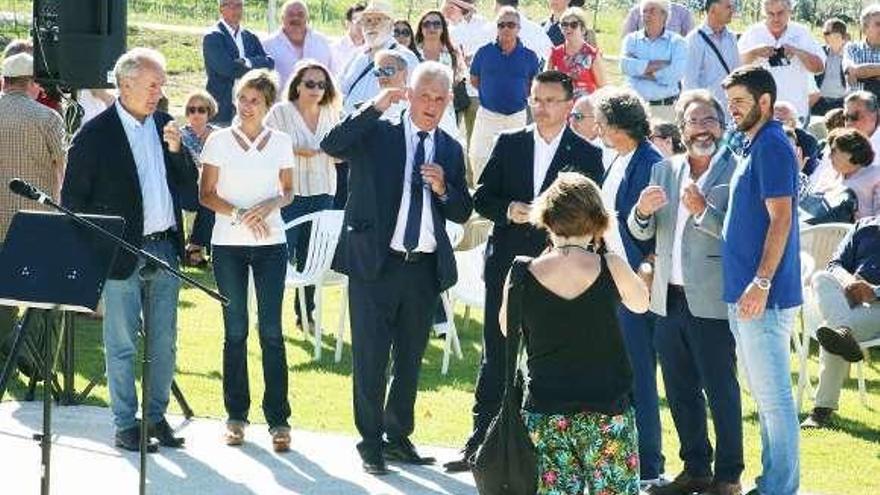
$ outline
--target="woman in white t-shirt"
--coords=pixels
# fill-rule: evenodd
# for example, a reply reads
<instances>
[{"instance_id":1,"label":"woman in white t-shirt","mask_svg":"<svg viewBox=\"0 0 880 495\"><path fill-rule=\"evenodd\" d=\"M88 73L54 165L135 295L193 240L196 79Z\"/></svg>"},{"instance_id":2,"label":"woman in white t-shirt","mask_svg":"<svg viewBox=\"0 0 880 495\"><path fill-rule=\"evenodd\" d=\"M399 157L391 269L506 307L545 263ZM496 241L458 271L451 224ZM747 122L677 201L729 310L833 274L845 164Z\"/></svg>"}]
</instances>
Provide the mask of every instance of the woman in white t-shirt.
<instances>
[{"instance_id":1,"label":"woman in white t-shirt","mask_svg":"<svg viewBox=\"0 0 880 495\"><path fill-rule=\"evenodd\" d=\"M265 126L283 131L291 136L294 165L293 182L294 201L281 210L283 221L288 222L304 215L332 208L336 187L336 161L320 149L320 142L339 120L338 92L327 68L315 60L307 59L296 63L281 100L271 108L265 120ZM288 255L299 271L304 268L309 245L310 230L306 225L287 230ZM308 328L314 329L314 287L307 287L306 292L306 307ZM294 303L297 326L303 328L300 304L297 293Z\"/></svg>"},{"instance_id":2,"label":"woman in white t-shirt","mask_svg":"<svg viewBox=\"0 0 880 495\"><path fill-rule=\"evenodd\" d=\"M293 161L290 136L263 126L263 120L269 107L276 98L277 87L270 73L264 70L252 70L242 77L236 91L237 121L230 127L213 132L208 138L201 153L202 171L200 190L201 203L216 213L212 239L212 258L215 277L220 292L230 300L224 310L223 386L224 402L228 417L225 438L227 445L242 445L250 404L246 347L248 328L247 298L249 271L253 272L258 312L258 325L265 390L262 404L276 453L288 451L290 443L287 367L281 322L282 306L287 260L287 246L280 209L291 202L293 190Z\"/></svg>"}]
</instances>

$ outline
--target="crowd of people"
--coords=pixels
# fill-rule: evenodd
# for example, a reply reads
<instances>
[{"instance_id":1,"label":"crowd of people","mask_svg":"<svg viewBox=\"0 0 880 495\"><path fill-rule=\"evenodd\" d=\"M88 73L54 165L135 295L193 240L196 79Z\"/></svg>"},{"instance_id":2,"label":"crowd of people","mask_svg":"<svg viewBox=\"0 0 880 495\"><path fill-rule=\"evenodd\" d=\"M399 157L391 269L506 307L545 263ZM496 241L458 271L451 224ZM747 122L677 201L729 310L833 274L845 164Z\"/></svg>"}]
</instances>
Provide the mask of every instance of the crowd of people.
<instances>
[{"instance_id":1,"label":"crowd of people","mask_svg":"<svg viewBox=\"0 0 880 495\"><path fill-rule=\"evenodd\" d=\"M548 0L548 16L541 24L528 19L515 0L494 0L494 21L481 17L475 0L447 0L410 23L381 0L354 4L346 11L344 35L335 41L314 29L305 0L286 0L281 9L281 28L262 39L242 26L243 0L218 0L219 21L203 37L206 88L186 96L182 127L162 109L166 62L156 50L136 47L120 57L114 69L116 93L88 89L80 95L94 106L66 149L61 117L37 101L46 94L35 78L28 42L14 41L4 52L0 101L0 170L52 192L73 211L123 216L125 239L170 263L212 268L219 291L231 301L223 310L223 397L227 415L225 443L234 447L244 443L251 401L247 374L248 274L253 273L265 390L261 404L277 453L291 449L288 373L282 331L285 270L307 263L309 229L283 225L304 215L335 208L346 211L333 267L349 278L353 365L353 407L364 471L388 474L386 461L433 465L411 442L420 368L441 293L456 283L456 264L445 223L467 223L475 214L493 223L484 251L485 315L471 431L458 458L443 464L449 472L467 471L501 405L505 387L506 333L523 332L528 377L522 415L538 453L538 493L743 494L743 424L738 360L758 409L762 442L760 475L751 494L795 495L799 486L799 420L791 390L789 339L802 295L799 229L806 223L841 221L855 224L830 261L810 282L822 316L819 384L814 407L800 428L828 427L850 364L864 358L859 343L880 335L880 4L865 6L859 20L862 39L851 39L846 22L826 19L820 44L807 26L792 21L792 0L762 0L763 19L737 35L728 28L736 13L734 0L704 0L701 24L685 6L666 0L639 0L625 20L617 62L602 54L581 0ZM151 451L185 445L165 419L176 354L178 281L161 274L144 294L136 257L119 252L103 292L103 340L117 447L139 450L134 368L141 311L150 308L151 387L146 411ZM672 479L665 470L657 382L658 363L685 468ZM507 301L511 265L528 256L523 300ZM314 288L294 303L297 327L314 328ZM5 192L0 208L2 234L22 200ZM505 317L508 304L519 304L523 321L509 329ZM607 66L617 63L623 79L615 85ZM196 213L186 234L182 210Z\"/></svg>"}]
</instances>

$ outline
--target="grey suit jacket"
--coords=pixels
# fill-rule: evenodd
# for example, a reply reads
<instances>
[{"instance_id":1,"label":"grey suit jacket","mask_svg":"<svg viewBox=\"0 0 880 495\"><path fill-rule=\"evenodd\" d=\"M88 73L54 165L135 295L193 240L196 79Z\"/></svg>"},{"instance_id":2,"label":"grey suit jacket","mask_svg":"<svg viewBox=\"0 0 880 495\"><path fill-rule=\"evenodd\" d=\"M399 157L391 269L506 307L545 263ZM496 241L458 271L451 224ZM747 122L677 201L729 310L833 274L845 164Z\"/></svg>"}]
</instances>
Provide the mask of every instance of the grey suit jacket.
<instances>
[{"instance_id":1,"label":"grey suit jacket","mask_svg":"<svg viewBox=\"0 0 880 495\"><path fill-rule=\"evenodd\" d=\"M703 318L727 319L727 307L722 298L721 232L728 203L730 179L736 165L733 154L725 146L713 158L701 189L707 200L708 207L698 225L692 215L686 221L682 241L682 268L686 298L692 315ZM646 224L640 225L635 216L635 207L628 213L627 226L634 237L641 240L656 238L656 259L651 294L650 311L665 317L667 310L667 291L671 274L674 234L679 207L683 208L680 197L683 182L686 178L685 155L679 155L657 163L653 167L650 184L664 187L669 203L651 216Z\"/></svg>"}]
</instances>

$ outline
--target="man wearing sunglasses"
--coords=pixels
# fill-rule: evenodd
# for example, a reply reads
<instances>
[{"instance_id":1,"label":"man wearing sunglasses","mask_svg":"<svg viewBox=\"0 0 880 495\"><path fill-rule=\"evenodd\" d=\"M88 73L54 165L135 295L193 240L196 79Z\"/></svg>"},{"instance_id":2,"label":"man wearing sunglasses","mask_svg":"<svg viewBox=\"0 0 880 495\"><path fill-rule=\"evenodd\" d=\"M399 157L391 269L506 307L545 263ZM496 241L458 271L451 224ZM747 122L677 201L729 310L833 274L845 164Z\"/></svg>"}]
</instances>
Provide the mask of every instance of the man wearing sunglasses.
<instances>
[{"instance_id":1,"label":"man wearing sunglasses","mask_svg":"<svg viewBox=\"0 0 880 495\"><path fill-rule=\"evenodd\" d=\"M880 105L876 96L872 93L863 90L850 93L844 100L844 111L845 127L856 129L869 138L875 155L873 166L880 166L880 132L877 127L880 123ZM810 177L811 189L816 190L824 190L828 181L833 181L836 174L831 164L830 153L827 149L822 153L823 157Z\"/></svg>"},{"instance_id":2,"label":"man wearing sunglasses","mask_svg":"<svg viewBox=\"0 0 880 495\"><path fill-rule=\"evenodd\" d=\"M330 70L335 72L329 40L322 34L311 28L308 6L304 0L287 0L282 7L282 27L275 33L263 41L263 46L267 54L275 60L275 68L279 75L279 82L282 86L286 84L297 62L305 58L317 60Z\"/></svg>"}]
</instances>

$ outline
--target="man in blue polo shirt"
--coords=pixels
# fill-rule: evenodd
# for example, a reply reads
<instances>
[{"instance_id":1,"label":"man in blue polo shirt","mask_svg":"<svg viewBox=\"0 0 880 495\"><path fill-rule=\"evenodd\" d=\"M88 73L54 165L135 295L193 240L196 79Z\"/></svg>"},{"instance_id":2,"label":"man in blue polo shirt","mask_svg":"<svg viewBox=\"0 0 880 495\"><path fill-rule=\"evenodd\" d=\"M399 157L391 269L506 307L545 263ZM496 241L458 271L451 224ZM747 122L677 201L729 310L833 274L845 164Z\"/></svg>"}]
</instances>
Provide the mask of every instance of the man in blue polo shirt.
<instances>
[{"instance_id":1,"label":"man in blue polo shirt","mask_svg":"<svg viewBox=\"0 0 880 495\"><path fill-rule=\"evenodd\" d=\"M477 51L471 64L470 75L473 86L478 89L480 102L469 147L469 157L475 183L489 158L496 136L502 131L524 126L526 122L526 107L532 78L540 71L540 63L537 55L523 45L519 38L520 22L520 13L512 7L506 6L499 9L496 16L497 38L495 42L484 45Z\"/></svg>"},{"instance_id":2,"label":"man in blue polo shirt","mask_svg":"<svg viewBox=\"0 0 880 495\"><path fill-rule=\"evenodd\" d=\"M762 440L762 472L750 494L779 495L796 495L799 484L799 425L790 383L789 337L798 306L802 303L800 275L798 223L796 206L798 173L795 153L778 121L772 119L777 90L772 74L760 66L746 66L731 73L722 83L728 99L728 109L738 129L746 134L749 141L744 156L732 175L729 205L722 233L723 298L729 305L729 319L751 392L758 407Z\"/></svg>"}]
</instances>

